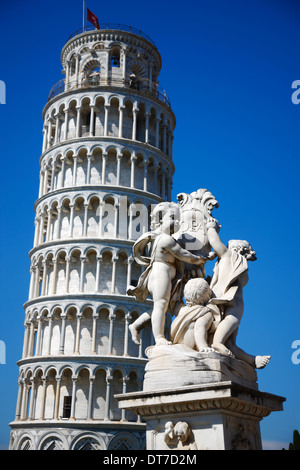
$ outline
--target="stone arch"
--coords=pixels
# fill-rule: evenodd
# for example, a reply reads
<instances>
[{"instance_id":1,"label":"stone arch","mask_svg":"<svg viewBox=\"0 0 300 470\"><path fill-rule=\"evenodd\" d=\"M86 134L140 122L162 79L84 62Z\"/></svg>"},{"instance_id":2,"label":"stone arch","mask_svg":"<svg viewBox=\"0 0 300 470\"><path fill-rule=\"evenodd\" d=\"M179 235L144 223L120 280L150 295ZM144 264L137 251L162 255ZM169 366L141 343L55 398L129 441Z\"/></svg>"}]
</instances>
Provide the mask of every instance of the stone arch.
<instances>
[{"instance_id":1,"label":"stone arch","mask_svg":"<svg viewBox=\"0 0 300 470\"><path fill-rule=\"evenodd\" d=\"M52 319L52 324L51 335L50 342L51 340L50 349L50 354L53 355L58 355L60 351L60 346L61 324L61 316L63 312L63 310L61 306L60 305L56 305L51 308L50 312L50 316Z\"/></svg>"},{"instance_id":2,"label":"stone arch","mask_svg":"<svg viewBox=\"0 0 300 470\"><path fill-rule=\"evenodd\" d=\"M73 367L69 364L63 364L59 372L61 379L60 393L59 410L59 416L62 418L70 418L71 414L71 409L73 385L72 377L74 376Z\"/></svg>"},{"instance_id":3,"label":"stone arch","mask_svg":"<svg viewBox=\"0 0 300 470\"><path fill-rule=\"evenodd\" d=\"M94 86L99 85L101 78L101 74L105 67L104 62L103 64L100 57L95 58L88 57L84 59L81 65L81 70L82 84L85 86Z\"/></svg>"},{"instance_id":4,"label":"stone arch","mask_svg":"<svg viewBox=\"0 0 300 470\"><path fill-rule=\"evenodd\" d=\"M91 146L90 150L91 158L91 164L89 180L89 184L93 185L98 184L100 184L102 180L102 159L103 151L102 147L98 144Z\"/></svg>"},{"instance_id":5,"label":"stone arch","mask_svg":"<svg viewBox=\"0 0 300 470\"><path fill-rule=\"evenodd\" d=\"M105 116L105 111L106 99L106 95L101 93L98 93L94 98L95 111L94 128L94 135L99 136L104 136Z\"/></svg>"},{"instance_id":6,"label":"stone arch","mask_svg":"<svg viewBox=\"0 0 300 470\"><path fill-rule=\"evenodd\" d=\"M87 217L86 236L91 237L98 237L99 235L100 217L100 204L101 200L99 195L95 193L92 193L87 197L88 211Z\"/></svg>"},{"instance_id":7,"label":"stone arch","mask_svg":"<svg viewBox=\"0 0 300 470\"><path fill-rule=\"evenodd\" d=\"M112 381L111 382L111 389L110 412L110 419L114 420L120 421L122 417L122 412L120 408L118 406L118 401L115 397L115 395L122 393L123 389L123 376L124 378L122 367L120 366L116 366L111 372Z\"/></svg>"},{"instance_id":8,"label":"stone arch","mask_svg":"<svg viewBox=\"0 0 300 470\"><path fill-rule=\"evenodd\" d=\"M22 434L17 443L15 443L15 448L18 450L35 450L34 439L32 435L29 431L26 431L26 432Z\"/></svg>"},{"instance_id":9,"label":"stone arch","mask_svg":"<svg viewBox=\"0 0 300 470\"><path fill-rule=\"evenodd\" d=\"M42 437L39 441L37 445L38 450L68 450L68 445L65 436L57 431L53 432L53 430Z\"/></svg>"},{"instance_id":10,"label":"stone arch","mask_svg":"<svg viewBox=\"0 0 300 470\"><path fill-rule=\"evenodd\" d=\"M56 294L63 294L66 292L66 288L67 264L68 254L65 248L59 248L55 256L56 260L56 270L57 274L56 279Z\"/></svg>"},{"instance_id":11,"label":"stone arch","mask_svg":"<svg viewBox=\"0 0 300 470\"><path fill-rule=\"evenodd\" d=\"M75 304L70 304L65 307L64 312L66 316L65 332L64 349L64 355L72 355L75 350L75 343L77 324L77 315L79 312L79 307Z\"/></svg>"},{"instance_id":12,"label":"stone arch","mask_svg":"<svg viewBox=\"0 0 300 470\"><path fill-rule=\"evenodd\" d=\"M90 371L88 366L83 364L79 366L76 372L77 378L76 396L75 407L75 413L76 419L87 419L88 409L89 386L90 380Z\"/></svg>"},{"instance_id":13,"label":"stone arch","mask_svg":"<svg viewBox=\"0 0 300 470\"><path fill-rule=\"evenodd\" d=\"M139 450L141 449L140 444L138 440L132 433L126 432L119 432L111 439L108 445L108 450Z\"/></svg>"},{"instance_id":14,"label":"stone arch","mask_svg":"<svg viewBox=\"0 0 300 470\"><path fill-rule=\"evenodd\" d=\"M77 194L74 198L74 204L73 223L73 227L72 236L75 238L79 238L83 236L84 224L84 209L85 199L84 195L80 194Z\"/></svg>"},{"instance_id":15,"label":"stone arch","mask_svg":"<svg viewBox=\"0 0 300 470\"><path fill-rule=\"evenodd\" d=\"M137 82L140 80L147 78L147 71L145 66L141 62L136 60L133 60L128 63L129 74L133 74L136 76Z\"/></svg>"},{"instance_id":16,"label":"stone arch","mask_svg":"<svg viewBox=\"0 0 300 470\"><path fill-rule=\"evenodd\" d=\"M117 306L114 310L114 320L112 346L112 354L118 356L123 356L124 352L125 325L125 317L127 312L127 308L122 306Z\"/></svg>"},{"instance_id":17,"label":"stone arch","mask_svg":"<svg viewBox=\"0 0 300 470\"><path fill-rule=\"evenodd\" d=\"M114 194L108 193L103 196L104 207L103 205L102 231L102 234L107 238L113 238L115 234L115 212L116 200L117 196Z\"/></svg>"},{"instance_id":18,"label":"stone arch","mask_svg":"<svg viewBox=\"0 0 300 470\"><path fill-rule=\"evenodd\" d=\"M96 353L99 355L103 355L107 354L109 346L110 318L109 320L111 309L110 305L103 304L98 307L97 311L99 316L97 324L97 332L96 349L97 347Z\"/></svg>"},{"instance_id":19,"label":"stone arch","mask_svg":"<svg viewBox=\"0 0 300 470\"><path fill-rule=\"evenodd\" d=\"M105 45L104 44L100 42L96 42L93 46L93 49L96 50L103 50L105 49Z\"/></svg>"},{"instance_id":20,"label":"stone arch","mask_svg":"<svg viewBox=\"0 0 300 470\"><path fill-rule=\"evenodd\" d=\"M106 449L105 442L101 435L95 432L90 431L86 431L81 433L75 437L71 443L70 448L72 450L104 450Z\"/></svg>"},{"instance_id":21,"label":"stone arch","mask_svg":"<svg viewBox=\"0 0 300 470\"><path fill-rule=\"evenodd\" d=\"M76 246L75 246L71 248L70 253L70 254L69 287L68 292L71 293L77 293L80 291L80 287L81 265L81 261L82 251L80 247Z\"/></svg>"},{"instance_id":22,"label":"stone arch","mask_svg":"<svg viewBox=\"0 0 300 470\"><path fill-rule=\"evenodd\" d=\"M133 99L127 98L124 103L123 116L123 137L129 139L133 138L132 137L133 114L134 101Z\"/></svg>"},{"instance_id":23,"label":"stone arch","mask_svg":"<svg viewBox=\"0 0 300 470\"><path fill-rule=\"evenodd\" d=\"M129 250L127 249L119 249L116 254L117 260L116 279L115 288L115 292L118 294L122 295L126 295L128 276L128 259L129 259L131 255Z\"/></svg>"},{"instance_id":24,"label":"stone arch","mask_svg":"<svg viewBox=\"0 0 300 470\"><path fill-rule=\"evenodd\" d=\"M54 417L55 398L56 388L56 383L57 371L55 367L56 366L50 365L45 369L45 373L44 374L47 379L46 386L46 390L44 410L44 418L48 420L49 419L53 419Z\"/></svg>"},{"instance_id":25,"label":"stone arch","mask_svg":"<svg viewBox=\"0 0 300 470\"><path fill-rule=\"evenodd\" d=\"M106 390L107 385L106 381L107 375L107 371L104 367L99 365L95 368L94 372L95 380L94 384L93 403L93 419L105 420Z\"/></svg>"}]
</instances>

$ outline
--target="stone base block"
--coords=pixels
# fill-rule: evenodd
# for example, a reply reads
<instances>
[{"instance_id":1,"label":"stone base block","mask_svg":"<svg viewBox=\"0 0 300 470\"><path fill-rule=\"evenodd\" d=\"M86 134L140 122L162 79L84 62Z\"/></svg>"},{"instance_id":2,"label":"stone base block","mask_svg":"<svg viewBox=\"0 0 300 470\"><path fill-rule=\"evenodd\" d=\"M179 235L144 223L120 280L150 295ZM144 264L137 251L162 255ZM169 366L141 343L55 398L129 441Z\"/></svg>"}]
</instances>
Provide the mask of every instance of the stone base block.
<instances>
[{"instance_id":1,"label":"stone base block","mask_svg":"<svg viewBox=\"0 0 300 470\"><path fill-rule=\"evenodd\" d=\"M220 383L210 383L165 389L130 393L116 396L119 401L120 408L132 410L141 416L146 422L146 434L147 450L262 450L259 421L274 411L279 411L283 409L284 398L266 393L227 380Z\"/></svg>"},{"instance_id":2,"label":"stone base block","mask_svg":"<svg viewBox=\"0 0 300 470\"><path fill-rule=\"evenodd\" d=\"M181 344L177 344L166 346L151 346L146 349L146 353L149 359L146 365L143 387L143 391L161 390L167 388L179 387L207 383L230 381L252 388L258 389L257 380L257 374L255 368L244 362L224 355L216 352L202 353L197 352Z\"/></svg>"}]
</instances>

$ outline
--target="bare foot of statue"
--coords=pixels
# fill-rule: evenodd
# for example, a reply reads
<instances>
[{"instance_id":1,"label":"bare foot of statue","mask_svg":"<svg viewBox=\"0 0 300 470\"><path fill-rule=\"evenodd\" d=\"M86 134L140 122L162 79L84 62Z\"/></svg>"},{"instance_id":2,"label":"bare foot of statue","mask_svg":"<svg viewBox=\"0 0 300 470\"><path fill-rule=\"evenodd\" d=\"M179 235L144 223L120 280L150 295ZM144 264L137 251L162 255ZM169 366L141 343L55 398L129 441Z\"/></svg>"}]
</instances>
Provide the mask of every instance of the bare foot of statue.
<instances>
[{"instance_id":1,"label":"bare foot of statue","mask_svg":"<svg viewBox=\"0 0 300 470\"><path fill-rule=\"evenodd\" d=\"M261 369L265 367L269 362L271 358L271 356L256 356L255 359L255 366L257 369Z\"/></svg>"},{"instance_id":2,"label":"bare foot of statue","mask_svg":"<svg viewBox=\"0 0 300 470\"><path fill-rule=\"evenodd\" d=\"M156 342L156 346L168 345L172 345L172 342L167 340L165 337L161 336L157 338Z\"/></svg>"},{"instance_id":3,"label":"bare foot of statue","mask_svg":"<svg viewBox=\"0 0 300 470\"><path fill-rule=\"evenodd\" d=\"M227 348L221 343L215 343L211 345L212 348L218 352L222 354L226 355L230 357L234 357L234 356L231 351Z\"/></svg>"},{"instance_id":4,"label":"bare foot of statue","mask_svg":"<svg viewBox=\"0 0 300 470\"><path fill-rule=\"evenodd\" d=\"M199 348L199 352L202 353L216 352L215 351L215 349L213 347L203 346Z\"/></svg>"},{"instance_id":5,"label":"bare foot of statue","mask_svg":"<svg viewBox=\"0 0 300 470\"><path fill-rule=\"evenodd\" d=\"M133 324L132 324L128 326L131 333L132 339L135 344L140 345L140 332L135 328Z\"/></svg>"}]
</instances>

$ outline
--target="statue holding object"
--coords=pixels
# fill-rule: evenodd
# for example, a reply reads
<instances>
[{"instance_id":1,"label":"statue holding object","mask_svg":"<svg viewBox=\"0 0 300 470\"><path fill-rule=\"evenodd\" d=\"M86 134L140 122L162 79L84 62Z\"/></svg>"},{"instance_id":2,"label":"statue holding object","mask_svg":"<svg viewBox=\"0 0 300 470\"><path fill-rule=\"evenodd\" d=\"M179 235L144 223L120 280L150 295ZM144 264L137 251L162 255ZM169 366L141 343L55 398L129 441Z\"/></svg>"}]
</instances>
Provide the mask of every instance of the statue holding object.
<instances>
[{"instance_id":1,"label":"statue holding object","mask_svg":"<svg viewBox=\"0 0 300 470\"><path fill-rule=\"evenodd\" d=\"M183 262L191 263L197 265L200 271L206 260L204 257L195 255L184 249L179 244L172 236L179 229L180 213L177 203L159 203L155 208L152 214L152 226L154 231L144 235L134 244L134 256L136 260L142 264L146 264L147 268L141 276L137 287L126 292L130 295L135 295L137 300L144 301L151 293L153 301L153 310L151 316L152 330L156 345L172 344L164 337L165 320L165 316L168 310L172 309L181 296L181 285L183 277ZM131 330L135 343L137 340L137 331L151 318L147 312L138 320L136 325L131 326ZM152 243L151 250L151 257L147 259L142 255L144 248L150 242Z\"/></svg>"},{"instance_id":2,"label":"statue holding object","mask_svg":"<svg viewBox=\"0 0 300 470\"><path fill-rule=\"evenodd\" d=\"M248 242L239 240L231 240L226 248L218 234L220 226L211 214L213 208L218 207L218 203L212 194L206 189L200 189L190 194L182 193L177 196L179 204L164 202L157 205L151 215L152 220L151 231L143 235L134 245L133 252L135 260L147 268L140 277L137 287L128 289L127 294L135 296L138 301L144 301L151 293L153 301L152 313L144 312L130 327L133 341L139 344L140 330L151 320L155 346L177 344L181 344L201 353L214 352L239 359L257 368L264 368L268 363L271 356L254 356L245 352L236 345L236 337L244 308L243 301L243 288L248 282L248 261L256 260L256 254ZM206 281L205 262L218 257L210 284ZM164 336L165 316L168 311L175 315L170 330L170 339ZM150 256L146 256L146 248L150 244Z\"/></svg>"}]
</instances>

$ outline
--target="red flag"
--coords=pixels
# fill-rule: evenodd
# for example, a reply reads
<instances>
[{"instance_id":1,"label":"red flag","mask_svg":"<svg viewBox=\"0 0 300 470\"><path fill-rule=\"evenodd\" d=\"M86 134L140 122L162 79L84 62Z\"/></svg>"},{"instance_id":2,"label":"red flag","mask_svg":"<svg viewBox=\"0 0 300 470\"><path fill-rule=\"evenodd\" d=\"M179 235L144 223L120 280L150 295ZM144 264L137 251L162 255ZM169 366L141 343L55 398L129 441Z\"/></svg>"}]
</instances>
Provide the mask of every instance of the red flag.
<instances>
[{"instance_id":1,"label":"red flag","mask_svg":"<svg viewBox=\"0 0 300 470\"><path fill-rule=\"evenodd\" d=\"M93 24L97 29L100 29L98 18L87 8L87 20Z\"/></svg>"}]
</instances>

